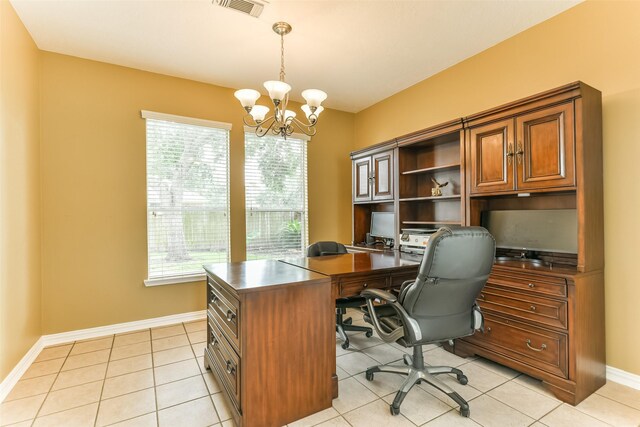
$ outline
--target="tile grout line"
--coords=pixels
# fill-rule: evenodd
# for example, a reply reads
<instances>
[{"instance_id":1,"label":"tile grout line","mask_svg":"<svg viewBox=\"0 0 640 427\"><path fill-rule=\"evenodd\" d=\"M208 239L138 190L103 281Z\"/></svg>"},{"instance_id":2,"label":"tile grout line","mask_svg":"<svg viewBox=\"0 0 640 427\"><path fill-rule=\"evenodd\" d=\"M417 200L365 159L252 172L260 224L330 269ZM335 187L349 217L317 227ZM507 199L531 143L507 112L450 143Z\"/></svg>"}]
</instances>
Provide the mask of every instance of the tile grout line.
<instances>
[{"instance_id":1,"label":"tile grout line","mask_svg":"<svg viewBox=\"0 0 640 427\"><path fill-rule=\"evenodd\" d=\"M153 385L154 395L155 411L156 426L160 426L159 415L158 395L157 391L156 386L155 364L153 340L153 331L149 328L150 339L151 361L151 365L154 387Z\"/></svg>"},{"instance_id":2,"label":"tile grout line","mask_svg":"<svg viewBox=\"0 0 640 427\"><path fill-rule=\"evenodd\" d=\"M99 416L102 401L102 397L103 395L107 377L106 377L108 370L110 360L113 349L113 345L115 340L115 335L116 334L112 335L111 346L109 349L109 355L107 359L107 366L105 367L105 371L102 385L98 402L98 406L95 414L94 421L94 427L97 426L98 414Z\"/></svg>"},{"instance_id":3,"label":"tile grout line","mask_svg":"<svg viewBox=\"0 0 640 427\"><path fill-rule=\"evenodd\" d=\"M64 359L65 359L60 368L57 372L54 380L48 390L45 397L39 407L35 415L31 424L33 426L40 412L51 392L53 387L58 379L59 376L62 371L62 369L66 363L68 358L70 355L72 350L76 343L76 341L74 341L71 346L68 353L67 354Z\"/></svg>"}]
</instances>

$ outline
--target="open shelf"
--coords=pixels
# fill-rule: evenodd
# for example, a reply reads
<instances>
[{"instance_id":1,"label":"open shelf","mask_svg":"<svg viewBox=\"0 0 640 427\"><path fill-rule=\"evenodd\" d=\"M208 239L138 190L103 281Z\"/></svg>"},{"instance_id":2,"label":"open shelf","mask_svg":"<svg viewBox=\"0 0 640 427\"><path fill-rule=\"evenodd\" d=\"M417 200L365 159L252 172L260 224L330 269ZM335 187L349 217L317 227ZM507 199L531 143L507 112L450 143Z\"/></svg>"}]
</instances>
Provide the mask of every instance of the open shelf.
<instances>
[{"instance_id":1,"label":"open shelf","mask_svg":"<svg viewBox=\"0 0 640 427\"><path fill-rule=\"evenodd\" d=\"M441 171L459 168L461 163L457 162L459 163L454 163L443 165L424 168L411 170L406 171L402 172L402 175L412 175L417 174L430 173L436 171Z\"/></svg>"},{"instance_id":2,"label":"open shelf","mask_svg":"<svg viewBox=\"0 0 640 427\"><path fill-rule=\"evenodd\" d=\"M402 221L402 224L411 225L461 225L461 221Z\"/></svg>"},{"instance_id":3,"label":"open shelf","mask_svg":"<svg viewBox=\"0 0 640 427\"><path fill-rule=\"evenodd\" d=\"M461 195L449 195L447 196L430 196L418 197L402 198L398 200L401 202L426 201L435 201L433 202L442 201L459 200L461 199Z\"/></svg>"}]
</instances>

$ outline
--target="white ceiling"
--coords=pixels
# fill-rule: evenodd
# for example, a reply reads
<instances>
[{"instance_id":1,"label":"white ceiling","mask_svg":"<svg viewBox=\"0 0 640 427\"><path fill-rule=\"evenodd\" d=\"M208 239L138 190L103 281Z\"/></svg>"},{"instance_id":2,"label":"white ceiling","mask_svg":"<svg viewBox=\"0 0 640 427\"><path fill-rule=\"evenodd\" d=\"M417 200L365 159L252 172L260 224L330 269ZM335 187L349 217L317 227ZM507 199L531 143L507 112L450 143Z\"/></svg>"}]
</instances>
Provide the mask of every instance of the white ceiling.
<instances>
[{"instance_id":1,"label":"white ceiling","mask_svg":"<svg viewBox=\"0 0 640 427\"><path fill-rule=\"evenodd\" d=\"M261 82L278 79L280 53L279 38L270 28L275 21L285 20L293 26L293 31L285 39L286 81L293 86L292 98L299 101L302 89L319 88L330 94L324 106L351 112L357 112L504 40L577 4L581 0L441 0L387 1L365 0L339 1L322 0L270 1L258 19L215 5L209 0L10 0L40 49L236 88L247 87L258 89L266 95Z\"/></svg>"}]
</instances>

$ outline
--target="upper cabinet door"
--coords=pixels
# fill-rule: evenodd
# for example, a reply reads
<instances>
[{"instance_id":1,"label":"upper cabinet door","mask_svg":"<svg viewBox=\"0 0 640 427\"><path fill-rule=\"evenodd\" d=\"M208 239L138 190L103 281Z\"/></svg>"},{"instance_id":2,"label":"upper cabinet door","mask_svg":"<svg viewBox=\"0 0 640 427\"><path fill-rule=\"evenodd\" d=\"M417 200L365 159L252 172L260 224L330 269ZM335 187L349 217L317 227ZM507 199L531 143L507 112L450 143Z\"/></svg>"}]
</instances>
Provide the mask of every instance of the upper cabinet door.
<instances>
[{"instance_id":1,"label":"upper cabinet door","mask_svg":"<svg viewBox=\"0 0 640 427\"><path fill-rule=\"evenodd\" d=\"M575 157L574 124L573 103L567 103L517 117L517 144L516 149L517 189L522 190L556 187L575 186Z\"/></svg>"},{"instance_id":2,"label":"upper cabinet door","mask_svg":"<svg viewBox=\"0 0 640 427\"><path fill-rule=\"evenodd\" d=\"M386 200L393 199L393 150L372 155L373 167L373 191L372 200Z\"/></svg>"},{"instance_id":3,"label":"upper cabinet door","mask_svg":"<svg viewBox=\"0 0 640 427\"><path fill-rule=\"evenodd\" d=\"M514 119L505 120L470 129L469 133L470 141L470 161L471 165L470 194L490 193L514 190L513 167L515 161L513 140L514 134Z\"/></svg>"},{"instance_id":4,"label":"upper cabinet door","mask_svg":"<svg viewBox=\"0 0 640 427\"><path fill-rule=\"evenodd\" d=\"M354 182L353 199L354 202L371 200L371 157L368 156L363 158L353 160L353 184Z\"/></svg>"}]
</instances>

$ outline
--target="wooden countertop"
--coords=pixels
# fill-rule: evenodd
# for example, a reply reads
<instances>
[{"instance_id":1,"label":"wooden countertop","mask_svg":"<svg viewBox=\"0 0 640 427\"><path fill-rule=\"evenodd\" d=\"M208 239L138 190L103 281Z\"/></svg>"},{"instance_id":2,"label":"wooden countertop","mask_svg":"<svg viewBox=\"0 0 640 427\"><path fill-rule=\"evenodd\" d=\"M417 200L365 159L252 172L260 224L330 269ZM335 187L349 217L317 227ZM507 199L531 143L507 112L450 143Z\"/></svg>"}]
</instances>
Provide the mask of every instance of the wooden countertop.
<instances>
[{"instance_id":1,"label":"wooden countertop","mask_svg":"<svg viewBox=\"0 0 640 427\"><path fill-rule=\"evenodd\" d=\"M422 257L414 255L401 253L397 251L391 252L371 252L351 253L340 255L316 257L310 257L287 258L279 260L284 264L298 267L321 274L331 276L359 273L367 273L373 271L378 271L382 274L388 270L395 270L404 268L411 269L415 268L419 263Z\"/></svg>"},{"instance_id":2,"label":"wooden countertop","mask_svg":"<svg viewBox=\"0 0 640 427\"><path fill-rule=\"evenodd\" d=\"M219 278L233 288L236 292L241 293L267 290L274 287L292 285L302 282L312 283L330 280L327 276L305 269L274 260L255 260L241 262L208 264L203 266L206 272Z\"/></svg>"}]
</instances>

